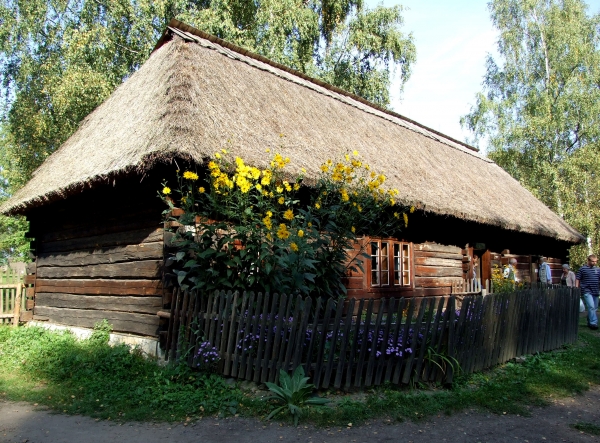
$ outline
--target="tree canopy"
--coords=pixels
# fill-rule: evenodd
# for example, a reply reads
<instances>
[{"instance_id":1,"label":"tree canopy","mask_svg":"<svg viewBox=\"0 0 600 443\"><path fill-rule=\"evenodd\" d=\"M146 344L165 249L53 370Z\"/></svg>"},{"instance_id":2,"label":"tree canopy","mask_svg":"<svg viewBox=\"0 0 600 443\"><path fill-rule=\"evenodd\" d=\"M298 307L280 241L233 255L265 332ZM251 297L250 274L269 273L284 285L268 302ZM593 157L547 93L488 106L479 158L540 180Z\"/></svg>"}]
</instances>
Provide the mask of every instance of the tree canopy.
<instances>
[{"instance_id":1,"label":"tree canopy","mask_svg":"<svg viewBox=\"0 0 600 443\"><path fill-rule=\"evenodd\" d=\"M7 134L5 146L12 161L11 169L2 171L11 184L18 187L29 178L32 171L73 133L80 121L106 98L110 93L145 61L168 22L172 17L312 76L318 77L384 106L389 104L389 90L394 69L399 68L401 87L409 77L416 54L412 36L401 33L402 7L366 9L362 0L194 0L2 0L0 8L0 67L6 103L3 113Z\"/></svg>"},{"instance_id":2,"label":"tree canopy","mask_svg":"<svg viewBox=\"0 0 600 443\"><path fill-rule=\"evenodd\" d=\"M487 142L489 156L545 203L577 229L588 237L594 251L599 249L600 207L600 182L598 176L600 161L600 17L588 15L586 4L580 0L494 0L489 3L493 24L500 32L498 43L498 58L488 56L482 94L478 94L470 113L461 119L461 123L473 132L475 143ZM570 258L578 264L588 251L587 246L573 249Z\"/></svg>"},{"instance_id":3,"label":"tree canopy","mask_svg":"<svg viewBox=\"0 0 600 443\"><path fill-rule=\"evenodd\" d=\"M81 121L146 60L170 19L175 18L309 75L314 76L384 106L389 105L391 78L398 72L401 89L410 76L416 53L412 35L406 35L400 30L403 23L401 7L366 9L361 0L63 0L0 0L0 71L4 106L1 110L0 171L0 195L6 197L25 183L33 171L75 131ZM10 255L10 251L0 239L0 248ZM2 218L0 226L10 222ZM24 246L15 244L11 250Z\"/></svg>"}]
</instances>

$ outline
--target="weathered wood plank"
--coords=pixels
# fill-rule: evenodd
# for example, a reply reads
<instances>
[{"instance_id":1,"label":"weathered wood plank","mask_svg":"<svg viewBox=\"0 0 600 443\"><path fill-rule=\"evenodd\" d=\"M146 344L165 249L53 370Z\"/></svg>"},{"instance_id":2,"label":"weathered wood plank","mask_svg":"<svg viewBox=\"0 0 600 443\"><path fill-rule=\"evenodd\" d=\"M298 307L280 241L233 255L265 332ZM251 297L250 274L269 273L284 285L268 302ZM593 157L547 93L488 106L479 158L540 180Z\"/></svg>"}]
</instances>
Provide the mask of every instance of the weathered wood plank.
<instances>
[{"instance_id":1,"label":"weathered wood plank","mask_svg":"<svg viewBox=\"0 0 600 443\"><path fill-rule=\"evenodd\" d=\"M445 253L462 254L462 248L455 246L448 246L435 243L425 243L421 244L414 244L414 251L442 252Z\"/></svg>"},{"instance_id":2,"label":"weathered wood plank","mask_svg":"<svg viewBox=\"0 0 600 443\"><path fill-rule=\"evenodd\" d=\"M39 254L37 258L37 267L63 267L82 266L117 263L121 262L156 259L161 259L163 256L163 242L155 242L109 248L60 253L49 253Z\"/></svg>"},{"instance_id":3,"label":"weathered wood plank","mask_svg":"<svg viewBox=\"0 0 600 443\"><path fill-rule=\"evenodd\" d=\"M153 296L162 295L162 284L160 280L131 280L75 279L38 279L36 282L36 292L52 292L78 294L103 295L144 295Z\"/></svg>"},{"instance_id":4,"label":"weathered wood plank","mask_svg":"<svg viewBox=\"0 0 600 443\"><path fill-rule=\"evenodd\" d=\"M462 265L462 260L458 260L442 258L430 257L415 257L415 265L429 266L434 267L450 267L462 269L463 263Z\"/></svg>"},{"instance_id":5,"label":"weathered wood plank","mask_svg":"<svg viewBox=\"0 0 600 443\"><path fill-rule=\"evenodd\" d=\"M39 267L37 273L38 279L43 278L57 279L64 278L145 278L159 278L163 261L161 260L146 260L142 261L126 262L120 263L70 267Z\"/></svg>"},{"instance_id":6,"label":"weathered wood plank","mask_svg":"<svg viewBox=\"0 0 600 443\"><path fill-rule=\"evenodd\" d=\"M163 241L163 227L154 229L143 229L93 236L62 241L48 242L40 242L38 252L41 254L55 252L80 250L84 249L101 248L120 246L131 244L149 243Z\"/></svg>"},{"instance_id":7,"label":"weathered wood plank","mask_svg":"<svg viewBox=\"0 0 600 443\"><path fill-rule=\"evenodd\" d=\"M415 249L414 254L415 258L420 258L427 257L431 258L448 259L459 261L463 261L464 257L461 253L450 253L436 252L416 250Z\"/></svg>"},{"instance_id":8,"label":"weathered wood plank","mask_svg":"<svg viewBox=\"0 0 600 443\"><path fill-rule=\"evenodd\" d=\"M155 315L132 313L127 313L111 311L74 309L46 307L37 307L33 310L35 315L46 317L52 322L73 326L91 328L98 322L105 319L112 325L114 331L130 333L148 336L156 336L157 330L159 323L159 318Z\"/></svg>"},{"instance_id":9,"label":"weathered wood plank","mask_svg":"<svg viewBox=\"0 0 600 443\"><path fill-rule=\"evenodd\" d=\"M417 265L415 268L415 277L458 277L462 278L463 274L462 268L454 267L438 267L424 266Z\"/></svg>"},{"instance_id":10,"label":"weathered wood plank","mask_svg":"<svg viewBox=\"0 0 600 443\"><path fill-rule=\"evenodd\" d=\"M92 309L110 311L147 313L150 314L155 314L162 308L162 297L156 297L111 296L93 296L58 293L38 293L36 296L35 305L39 307L43 306L61 308L86 309Z\"/></svg>"},{"instance_id":11,"label":"weathered wood plank","mask_svg":"<svg viewBox=\"0 0 600 443\"><path fill-rule=\"evenodd\" d=\"M461 278L453 277L438 277L440 278L432 277L415 277L414 281L416 287L422 287L426 288L435 287L452 286L453 283L457 283L461 281Z\"/></svg>"}]
</instances>

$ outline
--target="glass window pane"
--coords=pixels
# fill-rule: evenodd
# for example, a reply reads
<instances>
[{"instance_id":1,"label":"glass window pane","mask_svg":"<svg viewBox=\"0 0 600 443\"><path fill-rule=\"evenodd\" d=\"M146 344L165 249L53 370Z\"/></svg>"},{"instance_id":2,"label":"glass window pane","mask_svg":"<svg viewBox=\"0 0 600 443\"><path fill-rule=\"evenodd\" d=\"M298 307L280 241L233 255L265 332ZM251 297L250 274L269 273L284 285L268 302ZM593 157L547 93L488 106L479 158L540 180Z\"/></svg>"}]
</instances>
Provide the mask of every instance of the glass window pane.
<instances>
[{"instance_id":1,"label":"glass window pane","mask_svg":"<svg viewBox=\"0 0 600 443\"><path fill-rule=\"evenodd\" d=\"M410 260L409 246L408 244L404 244L403 246L402 244L402 259L403 267L402 271L403 277L403 285L410 285L410 263L409 258Z\"/></svg>"},{"instance_id":2,"label":"glass window pane","mask_svg":"<svg viewBox=\"0 0 600 443\"><path fill-rule=\"evenodd\" d=\"M371 286L377 286L380 284L379 277L379 273L380 269L379 264L379 247L378 242L371 242Z\"/></svg>"},{"instance_id":3,"label":"glass window pane","mask_svg":"<svg viewBox=\"0 0 600 443\"><path fill-rule=\"evenodd\" d=\"M400 266L400 245L396 243L393 246L394 250L393 261L394 270L393 275L393 284L395 285L399 285L401 284L400 279L400 271L401 273Z\"/></svg>"}]
</instances>

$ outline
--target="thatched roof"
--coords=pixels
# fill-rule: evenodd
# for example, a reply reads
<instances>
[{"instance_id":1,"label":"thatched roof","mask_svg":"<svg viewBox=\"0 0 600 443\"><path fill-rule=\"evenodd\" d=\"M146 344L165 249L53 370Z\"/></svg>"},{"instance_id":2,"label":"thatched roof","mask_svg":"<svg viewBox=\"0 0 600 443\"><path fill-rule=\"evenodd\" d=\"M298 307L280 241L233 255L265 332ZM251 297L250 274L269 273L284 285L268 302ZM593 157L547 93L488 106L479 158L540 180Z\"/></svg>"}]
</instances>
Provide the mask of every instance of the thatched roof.
<instances>
[{"instance_id":1,"label":"thatched roof","mask_svg":"<svg viewBox=\"0 0 600 443\"><path fill-rule=\"evenodd\" d=\"M357 97L284 67L176 21L172 23L147 62L81 123L79 128L34 174L31 180L0 208L3 213L24 213L31 208L129 170L144 169L159 158L182 156L201 162L223 147L257 166L267 166L266 147L290 157L292 164L305 167L309 178L317 175L323 161L357 149L365 162L388 176L388 185L401 191L401 202L425 211L572 242L580 242L581 236L498 166L472 148L394 113L384 110Z\"/></svg>"}]
</instances>

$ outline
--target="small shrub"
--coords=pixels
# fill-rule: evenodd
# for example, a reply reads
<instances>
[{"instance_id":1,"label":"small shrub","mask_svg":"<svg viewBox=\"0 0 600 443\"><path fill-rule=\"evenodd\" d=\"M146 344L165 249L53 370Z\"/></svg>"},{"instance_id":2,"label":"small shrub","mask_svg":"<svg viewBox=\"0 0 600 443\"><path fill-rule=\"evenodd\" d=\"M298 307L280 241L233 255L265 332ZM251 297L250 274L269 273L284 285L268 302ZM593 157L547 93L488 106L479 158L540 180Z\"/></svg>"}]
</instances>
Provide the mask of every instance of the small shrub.
<instances>
[{"instance_id":1,"label":"small shrub","mask_svg":"<svg viewBox=\"0 0 600 443\"><path fill-rule=\"evenodd\" d=\"M298 366L291 377L283 370L280 371L279 386L273 383L266 383L267 386L274 395L265 400L274 400L281 405L273 410L266 419L269 420L287 408L289 413L293 418L296 427L304 408L310 405L321 406L327 404L329 400L321 398L310 398L315 385L307 383L310 378L305 376L302 366Z\"/></svg>"}]
</instances>

